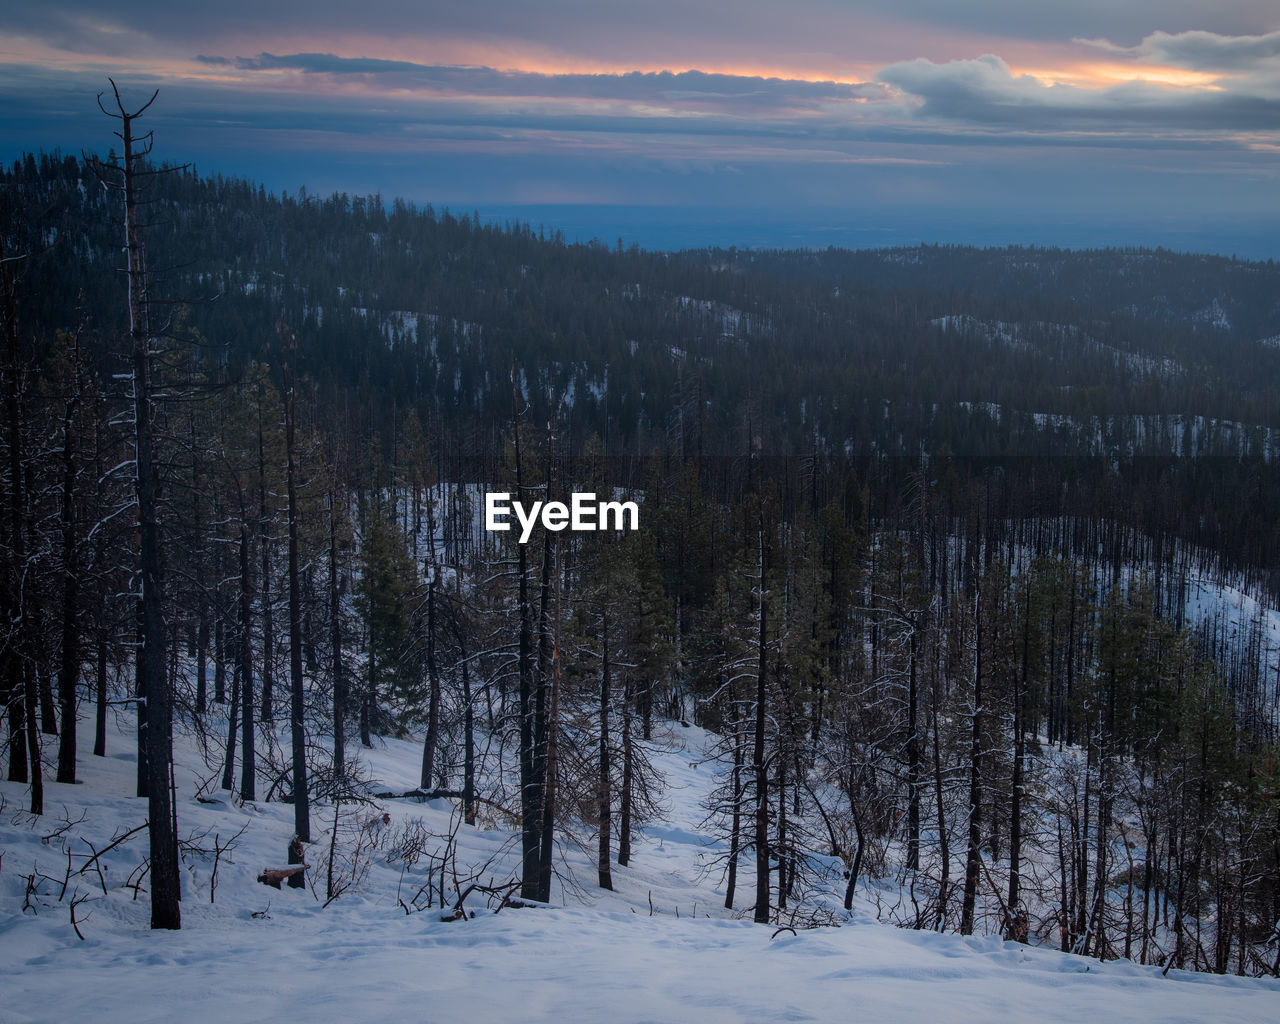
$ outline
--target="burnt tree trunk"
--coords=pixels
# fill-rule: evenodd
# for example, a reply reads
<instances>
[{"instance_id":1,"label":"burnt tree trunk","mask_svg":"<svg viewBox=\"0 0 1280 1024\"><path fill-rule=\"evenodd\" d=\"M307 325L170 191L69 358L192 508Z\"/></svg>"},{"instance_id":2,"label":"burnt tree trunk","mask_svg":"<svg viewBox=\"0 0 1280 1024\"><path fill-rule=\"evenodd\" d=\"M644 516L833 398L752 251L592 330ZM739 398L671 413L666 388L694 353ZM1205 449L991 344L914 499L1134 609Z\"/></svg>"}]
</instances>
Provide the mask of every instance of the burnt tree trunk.
<instances>
[{"instance_id":1,"label":"burnt tree trunk","mask_svg":"<svg viewBox=\"0 0 1280 1024\"><path fill-rule=\"evenodd\" d=\"M631 707L633 699L629 673L624 673L622 704L622 767L620 783L620 797L617 862L621 866L629 866L631 850L632 818L634 776L633 719Z\"/></svg>"},{"instance_id":2,"label":"burnt tree trunk","mask_svg":"<svg viewBox=\"0 0 1280 1024\"><path fill-rule=\"evenodd\" d=\"M57 782L73 784L76 780L77 728L77 708L76 693L79 680L81 635L80 625L79 550L76 515L76 484L78 469L75 448L75 423L81 399L83 381L77 345L73 353L75 380L63 415L63 473L61 503L63 586L63 620L58 683L61 724L58 753Z\"/></svg>"},{"instance_id":3,"label":"burnt tree trunk","mask_svg":"<svg viewBox=\"0 0 1280 1024\"><path fill-rule=\"evenodd\" d=\"M328 571L331 655L332 661L334 756L335 779L341 780L345 773L345 721L347 694L342 651L341 602L337 556L336 521L336 498L336 485L329 497L329 562Z\"/></svg>"},{"instance_id":4,"label":"burnt tree trunk","mask_svg":"<svg viewBox=\"0 0 1280 1024\"><path fill-rule=\"evenodd\" d=\"M607 603L602 610L601 634L602 638L602 656L599 713L598 794L599 837L597 862L599 886L606 890L612 890L611 867L611 795L610 776L611 768L609 722L611 681L609 639L609 618Z\"/></svg>"},{"instance_id":5,"label":"burnt tree trunk","mask_svg":"<svg viewBox=\"0 0 1280 1024\"><path fill-rule=\"evenodd\" d=\"M536 774L534 704L533 624L528 588L528 563L526 545L517 544L517 553L519 629L518 652L519 690L518 694L520 727L519 752L520 758L522 882L521 895L523 899L535 900L539 898L538 873L540 849L541 789ZM513 436L517 498L522 503L526 497L524 488L517 390L513 374L512 383Z\"/></svg>"},{"instance_id":6,"label":"burnt tree trunk","mask_svg":"<svg viewBox=\"0 0 1280 1024\"><path fill-rule=\"evenodd\" d=\"M240 534L240 647L239 654L240 676L240 708L242 733L241 778L241 798L247 801L256 800L256 765L254 701L253 697L252 614L253 592L250 563L250 533L248 523L242 520Z\"/></svg>"},{"instance_id":7,"label":"burnt tree trunk","mask_svg":"<svg viewBox=\"0 0 1280 1024\"><path fill-rule=\"evenodd\" d=\"M433 565L428 585L427 608L427 650L426 655L429 691L428 702L428 716L421 768L420 785L423 790L431 790L439 733L441 689L436 653L436 612L435 608L438 573Z\"/></svg>"},{"instance_id":8,"label":"burnt tree trunk","mask_svg":"<svg viewBox=\"0 0 1280 1024\"><path fill-rule=\"evenodd\" d=\"M756 872L756 900L753 917L756 923L768 923L770 916L770 903L768 803L768 776L765 752L767 685L767 600L765 571L764 513L762 500L759 518L759 544L758 661L752 764L755 793L754 837Z\"/></svg>"},{"instance_id":9,"label":"burnt tree trunk","mask_svg":"<svg viewBox=\"0 0 1280 1024\"><path fill-rule=\"evenodd\" d=\"M9 755L7 777L9 781L27 783L29 776L23 662L25 656L25 620L23 604L25 552L23 518L24 495L22 374L20 336L17 320L16 285L7 252L6 259L0 263L4 276L7 356L9 375L6 391L6 427L8 435L8 485L7 520L10 563L7 567L2 596L4 617L2 624L9 635L3 648Z\"/></svg>"},{"instance_id":10,"label":"burnt tree trunk","mask_svg":"<svg viewBox=\"0 0 1280 1024\"><path fill-rule=\"evenodd\" d=\"M299 516L296 476L296 338L291 332L286 336L289 343L285 372L286 477L288 510L288 573L291 763L295 831L301 844L310 843L310 813L304 727L305 701L302 660L303 646L298 532ZM341 709L341 651L336 625L334 631L335 707ZM343 767L340 753L343 740L340 709L335 716L335 778L340 781ZM331 573L334 573L333 551L331 547Z\"/></svg>"},{"instance_id":11,"label":"burnt tree trunk","mask_svg":"<svg viewBox=\"0 0 1280 1024\"><path fill-rule=\"evenodd\" d=\"M980 589L977 599L975 653L974 694L970 745L968 819L968 840L960 932L964 935L972 934L975 918L976 896L981 868L981 830L982 792L981 761L983 746L982 724L983 678L982 648L983 636L983 597Z\"/></svg>"},{"instance_id":12,"label":"burnt tree trunk","mask_svg":"<svg viewBox=\"0 0 1280 1024\"><path fill-rule=\"evenodd\" d=\"M134 409L136 486L139 533L140 616L139 675L140 686L139 715L145 741L152 900L151 925L153 929L180 929L180 883L177 841L170 787L170 768L172 760L171 709L166 670L166 635L162 588L163 580L152 417L150 332L147 269L138 215L140 162L150 151L150 134L143 137L141 149L136 151L132 124L154 102L155 94L138 111L127 113L113 81L116 112L108 114L119 121L124 152L122 165L125 212L129 321Z\"/></svg>"}]
</instances>

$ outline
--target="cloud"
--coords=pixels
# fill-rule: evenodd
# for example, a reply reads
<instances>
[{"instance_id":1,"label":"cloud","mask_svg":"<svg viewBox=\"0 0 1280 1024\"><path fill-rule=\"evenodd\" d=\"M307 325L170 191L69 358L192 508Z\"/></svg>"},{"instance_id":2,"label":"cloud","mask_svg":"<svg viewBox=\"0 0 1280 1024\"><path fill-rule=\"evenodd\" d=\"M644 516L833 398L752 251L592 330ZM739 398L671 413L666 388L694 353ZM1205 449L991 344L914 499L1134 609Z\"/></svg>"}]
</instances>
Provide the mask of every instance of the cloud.
<instances>
[{"instance_id":1,"label":"cloud","mask_svg":"<svg viewBox=\"0 0 1280 1024\"><path fill-rule=\"evenodd\" d=\"M253 58L233 58L199 56L195 59L202 63L251 71L294 70L310 73L371 75L415 71L429 70L426 66L406 61L364 57L346 58L327 53L300 53L280 56L264 52Z\"/></svg>"},{"instance_id":2,"label":"cloud","mask_svg":"<svg viewBox=\"0 0 1280 1024\"><path fill-rule=\"evenodd\" d=\"M1015 76L1005 61L992 53L970 60L960 60L939 64L921 58L888 66L879 73L878 79L924 101L922 111L926 115L947 118L975 119L975 115L985 112L985 119L1004 120L1003 116L997 117L996 112L1049 104L1064 97L1061 87L1048 88L1030 75Z\"/></svg>"},{"instance_id":3,"label":"cloud","mask_svg":"<svg viewBox=\"0 0 1280 1024\"><path fill-rule=\"evenodd\" d=\"M1038 130L1115 131L1275 132L1280 129L1280 89L1261 79L1215 82L1212 87L1179 86L1136 78L1107 88L1089 89L1067 84L1048 84L1033 75L1015 74L1001 58L988 54L975 59L938 64L921 59L889 65L876 77L916 101L918 115L927 119Z\"/></svg>"},{"instance_id":4,"label":"cloud","mask_svg":"<svg viewBox=\"0 0 1280 1024\"><path fill-rule=\"evenodd\" d=\"M210 67L229 68L251 73L287 71L326 76L338 82L357 78L376 87L458 96L617 101L687 105L750 105L754 107L814 107L827 104L886 98L888 92L881 83L814 81L691 71L631 72L612 74L549 73L499 70L493 68L427 64L367 57L343 57L328 53L299 53L280 55L264 52L255 57L200 56L196 60Z\"/></svg>"},{"instance_id":5,"label":"cloud","mask_svg":"<svg viewBox=\"0 0 1280 1024\"><path fill-rule=\"evenodd\" d=\"M1118 46L1106 39L1076 39L1081 43L1111 52L1188 70L1210 72L1246 72L1264 70L1280 72L1280 31L1259 35L1228 36L1208 31L1197 30L1172 34L1159 30L1146 36L1136 47Z\"/></svg>"}]
</instances>

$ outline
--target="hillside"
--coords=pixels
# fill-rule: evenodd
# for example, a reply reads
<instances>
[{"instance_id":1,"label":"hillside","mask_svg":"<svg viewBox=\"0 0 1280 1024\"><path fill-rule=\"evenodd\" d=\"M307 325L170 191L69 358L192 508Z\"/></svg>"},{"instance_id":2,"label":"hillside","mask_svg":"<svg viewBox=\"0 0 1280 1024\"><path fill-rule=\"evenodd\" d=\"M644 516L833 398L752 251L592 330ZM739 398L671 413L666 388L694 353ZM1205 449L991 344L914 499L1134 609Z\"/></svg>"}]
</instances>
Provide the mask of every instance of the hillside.
<instances>
[{"instance_id":1,"label":"hillside","mask_svg":"<svg viewBox=\"0 0 1280 1024\"><path fill-rule=\"evenodd\" d=\"M565 455L603 452L614 485L643 487L639 459L697 460L705 484L721 499L734 495L743 455L757 449L781 479L817 462L830 479L853 470L887 515L923 458L969 482L999 466L1015 515L1052 499L1065 514L1091 516L1103 507L1143 534L1166 533L1213 551L1232 569L1270 574L1280 555L1280 491L1270 471L1280 419L1280 266L1159 250L982 249L936 246L862 251L691 250L675 254L567 243L553 228L479 223L478 218L375 196L272 195L250 182L183 171L149 177L143 203L153 296L177 372L216 388L245 380L259 362L278 378L285 360L276 325L291 331L313 421L354 452L376 439L384 464L404 460L397 448L409 414L422 426L437 478L480 482L499 468L516 392L529 423L554 422ZM108 171L72 157L41 155L4 169L9 248L31 256L15 268L15 320L34 357L53 359L58 333L75 329L96 374L120 374L125 301L117 266L121 235L119 198L101 184Z\"/></svg>"},{"instance_id":2,"label":"hillside","mask_svg":"<svg viewBox=\"0 0 1280 1024\"><path fill-rule=\"evenodd\" d=\"M208 361L236 374L251 358L277 363L274 322L281 318L299 336L301 366L327 396L416 411L453 432L479 435L460 451L490 455L490 426L508 415L513 367L537 421L557 407L575 444L597 435L612 453L677 447L676 453L738 454L744 414L752 417L770 455L822 451L913 455L921 450L988 456L1090 453L1056 433L1053 424L1146 416L1167 425L1198 417L1280 429L1280 351L1268 341L1280 333L1280 266L1164 251L920 248L860 251L693 250L671 254L566 243L555 231L516 223L498 225L378 196L271 195L250 183L183 172L151 178L144 208L156 299L180 304L176 323L200 332ZM83 308L88 334L106 344L124 321L123 298L111 268L120 244L119 210L94 168L75 158L40 156L3 170L0 182L10 197L11 247L35 253L23 305L27 322L40 331L71 328ZM1157 437L1102 430L1106 454L1169 454ZM990 422L981 411L993 404L1023 414L1024 423ZM354 427L392 434L387 417L366 410ZM1237 455L1258 448L1237 436L1214 445L1210 452Z\"/></svg>"},{"instance_id":3,"label":"hillside","mask_svg":"<svg viewBox=\"0 0 1280 1024\"><path fill-rule=\"evenodd\" d=\"M491 824L472 851L529 903L617 891L600 902L628 914L643 894L708 913L718 877L760 928L827 926L860 910L881 923L1177 971L1274 977L1280 912L1280 472L1274 266L1156 252L916 248L859 252L629 251L374 198L273 196L249 183L142 166L128 274L118 273L122 167L46 156L6 170L0 445L0 698L9 800L55 845L59 797L71 784L148 794L146 839L117 870L151 879L131 911L170 931L223 913L178 902L178 887L214 890L200 860L229 839L219 816L243 804L315 845L337 815L359 877L384 878L390 837L371 814L372 780L460 803L464 821ZM714 783L661 743L688 722L691 754L714 747ZM147 723L121 760L110 708ZM618 514L599 530L568 522L580 498ZM690 836L713 837L707 878L693 876ZM522 530L498 529L488 499L519 505ZM254 858L277 865L285 850L277 834ZM687 784L707 813L695 816L669 781ZM171 735L186 778L171 792ZM110 842L117 824L104 818L86 842Z\"/></svg>"},{"instance_id":4,"label":"hillside","mask_svg":"<svg viewBox=\"0 0 1280 1024\"><path fill-rule=\"evenodd\" d=\"M184 840L184 931L148 933L145 903L128 888L140 859L138 835L103 855L98 871L78 872L95 850L141 822L142 803L132 797L131 719L116 715L107 765L88 764L84 786L50 786L52 813L39 823L18 812L22 787L0 782L5 811L0 829L0 974L5 992L3 1017L14 1024L63 1019L92 1005L99 1020L132 1024L173 1020L176 993L186 1020L366 1019L371 1015L433 1020L825 1020L855 1012L878 1021L1077 1021L1088 1014L1109 1020L1256 1022L1274 1018L1276 981L1215 978L1083 958L1001 941L903 930L877 923L864 897L842 927L776 932L726 914L720 872L701 869L719 847L698 828L711 779L706 733L677 726L654 752L668 783L666 813L637 837L634 865L616 871L617 893L591 892L586 857L567 847L561 869L586 890L558 888L553 907L493 910L479 894L468 901L474 918L442 922L439 904L408 913L401 907L426 880L430 853L409 865L396 846L416 825L440 837L457 827L457 872L489 862L484 878L504 882L516 869L515 835L498 826L460 827L450 801L365 800L343 813L340 854L363 835L363 875L333 903L323 905L327 834L319 833L308 854L314 890L269 889L253 881L258 871L279 862L293 823L282 804L195 800L205 770L196 736L178 734L176 774ZM363 755L368 791L411 785L416 775L417 743L389 740ZM214 847L228 842L213 886ZM70 904L85 895L75 911L83 942L70 924ZM69 864L72 877L65 896L57 898ZM452 878L445 885L450 906L457 894Z\"/></svg>"}]
</instances>

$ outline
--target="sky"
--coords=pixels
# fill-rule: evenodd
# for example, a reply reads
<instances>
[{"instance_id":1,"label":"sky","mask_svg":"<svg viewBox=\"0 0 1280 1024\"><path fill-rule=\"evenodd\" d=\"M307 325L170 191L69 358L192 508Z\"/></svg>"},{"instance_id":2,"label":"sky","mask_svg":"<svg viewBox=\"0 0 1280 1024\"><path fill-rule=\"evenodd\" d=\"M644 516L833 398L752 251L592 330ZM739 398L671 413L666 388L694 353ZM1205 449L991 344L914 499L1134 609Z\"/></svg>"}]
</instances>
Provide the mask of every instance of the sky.
<instances>
[{"instance_id":1,"label":"sky","mask_svg":"<svg viewBox=\"0 0 1280 1024\"><path fill-rule=\"evenodd\" d=\"M0 160L31 150L107 151L114 139L95 98L113 76L130 106L160 94L140 126L154 129L156 158L260 182L273 191L372 194L561 229L571 238L621 239L650 248L915 244L1153 245L1280 259L1280 7L1272 0L970 0L647 0L645 4L592 0L229 0L197 6L166 0L5 0L0 6Z\"/></svg>"}]
</instances>

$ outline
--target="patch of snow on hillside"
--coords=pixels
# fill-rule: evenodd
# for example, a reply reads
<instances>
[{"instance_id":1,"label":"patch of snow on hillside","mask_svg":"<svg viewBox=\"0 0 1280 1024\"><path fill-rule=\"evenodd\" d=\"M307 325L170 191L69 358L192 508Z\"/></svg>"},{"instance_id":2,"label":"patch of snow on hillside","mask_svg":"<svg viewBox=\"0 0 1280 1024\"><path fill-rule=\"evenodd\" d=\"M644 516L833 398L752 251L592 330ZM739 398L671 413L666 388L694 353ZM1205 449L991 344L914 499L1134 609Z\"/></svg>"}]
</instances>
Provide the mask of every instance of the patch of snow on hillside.
<instances>
[{"instance_id":1,"label":"patch of snow on hillside","mask_svg":"<svg viewBox=\"0 0 1280 1024\"><path fill-rule=\"evenodd\" d=\"M1219 330L1228 331L1232 328L1231 322L1219 299L1215 296L1209 305L1192 315L1192 320L1200 322Z\"/></svg>"}]
</instances>

